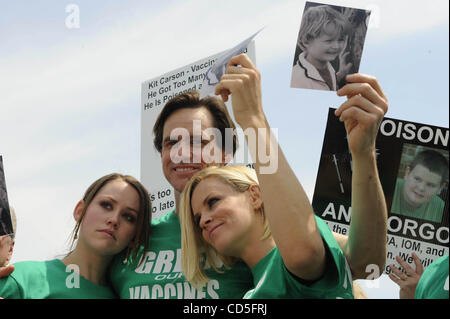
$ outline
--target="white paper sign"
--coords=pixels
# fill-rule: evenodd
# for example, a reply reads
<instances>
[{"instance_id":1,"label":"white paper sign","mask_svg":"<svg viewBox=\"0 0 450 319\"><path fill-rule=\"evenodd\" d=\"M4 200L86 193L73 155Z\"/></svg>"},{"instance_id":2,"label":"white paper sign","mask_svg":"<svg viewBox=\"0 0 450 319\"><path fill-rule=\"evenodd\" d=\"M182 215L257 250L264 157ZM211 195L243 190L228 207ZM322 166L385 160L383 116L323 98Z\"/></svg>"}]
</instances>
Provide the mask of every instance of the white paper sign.
<instances>
[{"instance_id":1,"label":"white paper sign","mask_svg":"<svg viewBox=\"0 0 450 319\"><path fill-rule=\"evenodd\" d=\"M174 190L168 182L163 174L160 155L154 147L153 142L153 126L161 110L168 100L177 95L192 90L201 90L203 81L207 72L215 62L230 54L231 50L227 50L164 74L146 81L142 83L141 96L142 117L141 122L141 181L147 188L150 193L152 201L152 218L157 218L171 211L175 208ZM248 154L245 161L239 159L238 163L247 164L252 162L248 153L246 144L244 139L238 137L239 147L236 152L242 158L243 150ZM253 40L243 50L250 58L255 65L255 46ZM226 103L226 105L231 116L233 119L231 101ZM253 38L256 34L249 38Z\"/></svg>"}]
</instances>

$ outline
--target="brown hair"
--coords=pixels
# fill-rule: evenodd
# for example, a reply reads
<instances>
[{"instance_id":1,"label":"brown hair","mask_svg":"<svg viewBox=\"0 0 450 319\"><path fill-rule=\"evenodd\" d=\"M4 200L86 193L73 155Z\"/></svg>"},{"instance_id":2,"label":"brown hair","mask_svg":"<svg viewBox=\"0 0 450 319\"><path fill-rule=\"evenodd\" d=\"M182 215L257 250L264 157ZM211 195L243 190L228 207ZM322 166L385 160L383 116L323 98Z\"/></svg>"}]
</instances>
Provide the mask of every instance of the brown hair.
<instances>
[{"instance_id":1,"label":"brown hair","mask_svg":"<svg viewBox=\"0 0 450 319\"><path fill-rule=\"evenodd\" d=\"M112 173L100 178L90 185L86 191L82 199L84 203L84 206L80 217L72 233L72 241L71 246L73 246L85 214L88 207L94 198L101 189L110 182L117 180L124 181L136 190L139 196L139 213L137 217L137 227L136 234L129 246L126 257L127 259L131 256L135 260L142 246L146 251L148 244L148 240L150 233L151 211L151 200L148 192L144 186L136 179L132 176L128 175L124 175L117 173Z\"/></svg>"},{"instance_id":2,"label":"brown hair","mask_svg":"<svg viewBox=\"0 0 450 319\"><path fill-rule=\"evenodd\" d=\"M421 165L425 167L430 171L436 174L441 176L441 184L445 182L448 178L449 165L448 161L440 152L433 150L425 150L416 155L416 156L412 162L409 167L410 167L411 172L417 165Z\"/></svg>"},{"instance_id":3,"label":"brown hair","mask_svg":"<svg viewBox=\"0 0 450 319\"><path fill-rule=\"evenodd\" d=\"M205 107L211 114L213 118L213 125L220 131L222 139L222 146L225 150L226 154L234 154L237 148L238 144L235 132L236 127L232 120L226 107L222 100L218 98L209 96L201 99L198 91L190 91L180 94L170 99L165 105L159 115L153 127L154 139L154 146L160 154L162 150L163 134L164 124L171 114L180 109ZM225 149L226 143L226 136L233 133L232 140L233 150Z\"/></svg>"}]
</instances>

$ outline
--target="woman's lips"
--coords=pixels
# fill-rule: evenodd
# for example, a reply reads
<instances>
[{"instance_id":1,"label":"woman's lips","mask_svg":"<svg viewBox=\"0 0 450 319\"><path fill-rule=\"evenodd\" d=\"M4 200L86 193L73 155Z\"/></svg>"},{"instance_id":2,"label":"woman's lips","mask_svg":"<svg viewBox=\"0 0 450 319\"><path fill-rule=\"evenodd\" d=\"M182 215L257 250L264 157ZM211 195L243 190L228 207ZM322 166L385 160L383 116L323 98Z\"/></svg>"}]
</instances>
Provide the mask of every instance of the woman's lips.
<instances>
[{"instance_id":1,"label":"woman's lips","mask_svg":"<svg viewBox=\"0 0 450 319\"><path fill-rule=\"evenodd\" d=\"M109 235L112 239L116 240L115 236L113 231L109 230L100 230L98 231L106 234Z\"/></svg>"},{"instance_id":2,"label":"woman's lips","mask_svg":"<svg viewBox=\"0 0 450 319\"><path fill-rule=\"evenodd\" d=\"M223 223L219 223L221 224L218 224L214 226L209 230L208 234L209 238L211 238L213 234L217 229L223 225Z\"/></svg>"}]
</instances>

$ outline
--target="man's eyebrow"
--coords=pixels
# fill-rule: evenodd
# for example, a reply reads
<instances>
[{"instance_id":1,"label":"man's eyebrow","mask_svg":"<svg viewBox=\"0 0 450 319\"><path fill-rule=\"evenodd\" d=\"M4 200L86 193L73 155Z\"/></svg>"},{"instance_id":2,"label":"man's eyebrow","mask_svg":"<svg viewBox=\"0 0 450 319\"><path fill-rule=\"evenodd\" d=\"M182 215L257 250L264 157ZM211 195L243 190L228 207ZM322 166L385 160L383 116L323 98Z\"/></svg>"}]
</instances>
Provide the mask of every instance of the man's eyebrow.
<instances>
[{"instance_id":1,"label":"man's eyebrow","mask_svg":"<svg viewBox=\"0 0 450 319\"><path fill-rule=\"evenodd\" d=\"M212 140L202 135L190 135L190 142L192 143L196 141L204 141L209 142ZM179 141L183 139L179 137L181 136L176 136L172 138L169 136L167 136L167 137L163 139L163 144L164 144L171 141Z\"/></svg>"},{"instance_id":2,"label":"man's eyebrow","mask_svg":"<svg viewBox=\"0 0 450 319\"><path fill-rule=\"evenodd\" d=\"M175 137L173 138L172 139L170 135L166 137L166 139L165 137L163 141L164 143L170 141L176 140Z\"/></svg>"}]
</instances>

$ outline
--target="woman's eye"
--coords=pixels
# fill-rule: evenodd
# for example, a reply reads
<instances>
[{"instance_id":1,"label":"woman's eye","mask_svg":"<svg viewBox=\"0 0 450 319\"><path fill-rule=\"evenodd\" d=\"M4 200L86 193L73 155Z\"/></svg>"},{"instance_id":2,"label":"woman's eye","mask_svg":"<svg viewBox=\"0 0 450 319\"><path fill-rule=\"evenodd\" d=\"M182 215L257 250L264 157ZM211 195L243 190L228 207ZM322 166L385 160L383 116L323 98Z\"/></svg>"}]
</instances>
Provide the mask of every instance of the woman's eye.
<instances>
[{"instance_id":1,"label":"woman's eye","mask_svg":"<svg viewBox=\"0 0 450 319\"><path fill-rule=\"evenodd\" d=\"M133 223L136 221L136 217L133 214L129 213L124 213L123 216L128 222Z\"/></svg>"},{"instance_id":2,"label":"woman's eye","mask_svg":"<svg viewBox=\"0 0 450 319\"><path fill-rule=\"evenodd\" d=\"M213 207L214 204L219 201L219 198L215 197L211 198L210 198L207 203L208 203L208 205L210 208Z\"/></svg>"},{"instance_id":3,"label":"woman's eye","mask_svg":"<svg viewBox=\"0 0 450 319\"><path fill-rule=\"evenodd\" d=\"M112 204L110 202L106 201L102 201L100 204L103 208L107 209L111 209L112 208Z\"/></svg>"}]
</instances>

